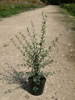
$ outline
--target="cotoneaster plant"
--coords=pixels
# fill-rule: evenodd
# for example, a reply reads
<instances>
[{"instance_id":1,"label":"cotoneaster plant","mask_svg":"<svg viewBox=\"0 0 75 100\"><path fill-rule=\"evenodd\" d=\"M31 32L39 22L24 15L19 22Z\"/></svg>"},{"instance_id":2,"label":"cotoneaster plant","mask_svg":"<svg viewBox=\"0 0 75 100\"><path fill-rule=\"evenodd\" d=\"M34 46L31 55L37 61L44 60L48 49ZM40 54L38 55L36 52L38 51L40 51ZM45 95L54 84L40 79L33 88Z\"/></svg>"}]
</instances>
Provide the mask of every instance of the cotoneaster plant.
<instances>
[{"instance_id":1,"label":"cotoneaster plant","mask_svg":"<svg viewBox=\"0 0 75 100\"><path fill-rule=\"evenodd\" d=\"M34 25L32 22L32 35L31 32L28 27L27 30L28 36L27 36L29 40L27 40L26 36L24 34L20 33L17 35L15 37L19 44L18 46L17 42L13 39L10 40L14 43L14 44L19 50L25 58L24 63L25 61L25 67L27 66L29 70L29 68L32 70L26 73L27 74L29 78L28 78L30 86L30 90L33 95L38 95L42 94L44 86L46 80L46 76L51 75L49 74L53 74L51 72L45 73L40 70L42 69L53 63L54 61L50 54L52 47L55 46L55 45L58 40L57 36L55 39L55 40L52 41L50 46L47 48L45 48L45 44L46 28L47 17L43 12L42 15L42 25L40 33L41 34L39 42L37 39L38 38L36 32L35 27L34 29Z\"/></svg>"}]
</instances>

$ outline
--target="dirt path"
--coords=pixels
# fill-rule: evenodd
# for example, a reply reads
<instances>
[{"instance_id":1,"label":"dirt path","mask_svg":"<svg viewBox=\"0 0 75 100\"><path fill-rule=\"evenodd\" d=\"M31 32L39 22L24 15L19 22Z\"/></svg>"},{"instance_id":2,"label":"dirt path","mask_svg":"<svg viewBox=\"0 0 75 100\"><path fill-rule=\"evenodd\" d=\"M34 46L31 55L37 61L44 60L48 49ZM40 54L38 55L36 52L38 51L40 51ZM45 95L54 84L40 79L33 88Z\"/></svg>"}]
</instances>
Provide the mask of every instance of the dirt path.
<instances>
[{"instance_id":1,"label":"dirt path","mask_svg":"<svg viewBox=\"0 0 75 100\"><path fill-rule=\"evenodd\" d=\"M73 33L72 32L66 24L64 15L60 13L60 9L56 6L50 6L43 8L32 11L25 12L20 14L16 16L13 16L9 18L4 19L1 21L0 22L0 72L4 72L4 74L6 74L3 70L3 68L6 68L6 63L10 64L11 65L17 69L16 65L22 62L22 57L18 50L16 49L10 41L10 39L14 37L14 36L20 32L27 34L26 29L26 27L31 27L30 22L31 20L35 24L37 32L38 34L41 26L41 15L42 11L44 11L48 17L47 20L47 37L46 35L47 47L51 41L57 36L58 38L59 34L62 34L62 36L59 40L59 43L58 43L56 48L53 49L55 50L51 53L54 58L57 62L53 64L52 65L51 67L44 69L46 70L55 71L56 74L53 75L47 78L47 83L46 81L45 89L43 95L37 97L33 96L26 91L20 88L14 89L19 85L13 84L6 84L6 82L1 80L0 83L0 100L43 100L75 100L75 63L73 63L69 60L67 58L69 54L71 59L72 54L69 53L74 51L73 50L71 47L72 45L69 39L69 34ZM24 68L24 69L20 67L19 70L24 70L26 71L28 69ZM75 56L75 54L72 55Z\"/></svg>"}]
</instances>

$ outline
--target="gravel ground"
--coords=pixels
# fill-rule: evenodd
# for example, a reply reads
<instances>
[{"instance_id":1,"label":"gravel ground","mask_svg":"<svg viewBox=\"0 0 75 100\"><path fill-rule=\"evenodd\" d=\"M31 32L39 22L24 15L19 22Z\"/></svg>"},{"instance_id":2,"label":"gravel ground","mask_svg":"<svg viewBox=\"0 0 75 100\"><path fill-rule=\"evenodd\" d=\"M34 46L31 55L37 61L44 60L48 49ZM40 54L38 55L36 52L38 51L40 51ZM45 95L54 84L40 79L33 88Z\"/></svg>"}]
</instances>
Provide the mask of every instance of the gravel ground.
<instances>
[{"instance_id":1,"label":"gravel ground","mask_svg":"<svg viewBox=\"0 0 75 100\"><path fill-rule=\"evenodd\" d=\"M48 77L45 86L44 93L40 96L34 96L32 95L28 92L20 87L19 88L19 84L15 83L13 84L9 84L5 81L1 79L3 78L1 76L0 85L0 100L39 100L75 100L75 62L71 60L74 56L75 58L75 51L73 48L70 38L70 36L72 33L71 29L69 27L70 22L68 23L66 22L65 15L61 13L60 14L60 9L56 6L46 6L48 7L38 9L31 11L25 12L9 18L1 19L0 22L0 73L2 73L7 77L9 76L6 76L8 73L7 71L5 71L9 69L6 67L8 67L7 63L10 65L14 66L12 67L19 71L23 71L22 70L26 72L27 70L26 66L25 68L17 65L17 64L21 64L23 60L22 59L23 57L10 40L12 38L20 32L27 34L26 29L26 27L30 27L31 29L31 25L30 23L32 20L35 25L36 30L38 34L38 39L39 39L41 24L41 16L42 10L47 16L47 23L46 46L50 45L50 43L55 37L59 37L59 42L58 41L57 45L51 53L51 54L54 58L56 62L52 64L52 65L45 68L44 71L53 71L56 73ZM10 67L9 72L11 73L12 73L12 69ZM61 34L61 37L58 36ZM68 58L69 56L69 60ZM5 70L3 69L7 69Z\"/></svg>"}]
</instances>

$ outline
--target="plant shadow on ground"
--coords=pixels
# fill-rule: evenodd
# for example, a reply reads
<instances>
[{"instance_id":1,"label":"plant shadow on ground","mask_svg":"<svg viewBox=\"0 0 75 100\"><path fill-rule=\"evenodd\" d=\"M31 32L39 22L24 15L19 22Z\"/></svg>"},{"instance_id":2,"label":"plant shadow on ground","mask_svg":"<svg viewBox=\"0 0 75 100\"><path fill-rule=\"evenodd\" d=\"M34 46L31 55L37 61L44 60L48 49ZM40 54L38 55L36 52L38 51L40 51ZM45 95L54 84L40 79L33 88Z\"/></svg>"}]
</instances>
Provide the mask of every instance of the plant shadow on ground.
<instances>
[{"instance_id":1,"label":"plant shadow on ground","mask_svg":"<svg viewBox=\"0 0 75 100\"><path fill-rule=\"evenodd\" d=\"M18 89L19 88L23 89L30 93L30 91L29 87L30 89L29 84L27 77L28 76L24 76L26 75L22 73L24 72L18 72L13 66L6 64L9 65L5 68L3 68L3 72L0 72L0 80L6 81L6 83L11 85L14 84L18 85L18 87L16 86L17 87L13 89L9 89L4 93L10 93L14 90Z\"/></svg>"}]
</instances>

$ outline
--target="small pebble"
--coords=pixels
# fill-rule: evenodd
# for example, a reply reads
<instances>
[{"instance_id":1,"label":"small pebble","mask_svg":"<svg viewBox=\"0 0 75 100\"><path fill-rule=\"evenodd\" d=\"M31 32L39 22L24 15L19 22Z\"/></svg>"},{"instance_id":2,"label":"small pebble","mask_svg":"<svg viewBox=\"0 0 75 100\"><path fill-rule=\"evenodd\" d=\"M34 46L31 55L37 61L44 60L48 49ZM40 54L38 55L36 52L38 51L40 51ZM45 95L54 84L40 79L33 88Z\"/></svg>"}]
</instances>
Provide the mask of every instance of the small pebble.
<instances>
[{"instance_id":1,"label":"small pebble","mask_svg":"<svg viewBox=\"0 0 75 100\"><path fill-rule=\"evenodd\" d=\"M56 97L53 96L50 98L54 99Z\"/></svg>"},{"instance_id":2,"label":"small pebble","mask_svg":"<svg viewBox=\"0 0 75 100\"><path fill-rule=\"evenodd\" d=\"M55 100L58 100L56 97Z\"/></svg>"},{"instance_id":3,"label":"small pebble","mask_svg":"<svg viewBox=\"0 0 75 100\"><path fill-rule=\"evenodd\" d=\"M74 52L75 50L74 49L70 49L70 52Z\"/></svg>"},{"instance_id":4,"label":"small pebble","mask_svg":"<svg viewBox=\"0 0 75 100\"><path fill-rule=\"evenodd\" d=\"M29 99L29 95L26 94L25 97L27 99Z\"/></svg>"},{"instance_id":5,"label":"small pebble","mask_svg":"<svg viewBox=\"0 0 75 100\"><path fill-rule=\"evenodd\" d=\"M57 92L54 93L57 94Z\"/></svg>"},{"instance_id":6,"label":"small pebble","mask_svg":"<svg viewBox=\"0 0 75 100\"><path fill-rule=\"evenodd\" d=\"M4 44L3 47L6 47L10 44Z\"/></svg>"},{"instance_id":7,"label":"small pebble","mask_svg":"<svg viewBox=\"0 0 75 100\"><path fill-rule=\"evenodd\" d=\"M73 45L71 44L70 42L68 45L69 47Z\"/></svg>"},{"instance_id":8,"label":"small pebble","mask_svg":"<svg viewBox=\"0 0 75 100\"><path fill-rule=\"evenodd\" d=\"M65 57L64 53L63 55L60 56Z\"/></svg>"},{"instance_id":9,"label":"small pebble","mask_svg":"<svg viewBox=\"0 0 75 100\"><path fill-rule=\"evenodd\" d=\"M10 93L11 93L11 90L9 88L6 92L5 90L5 94Z\"/></svg>"}]
</instances>

